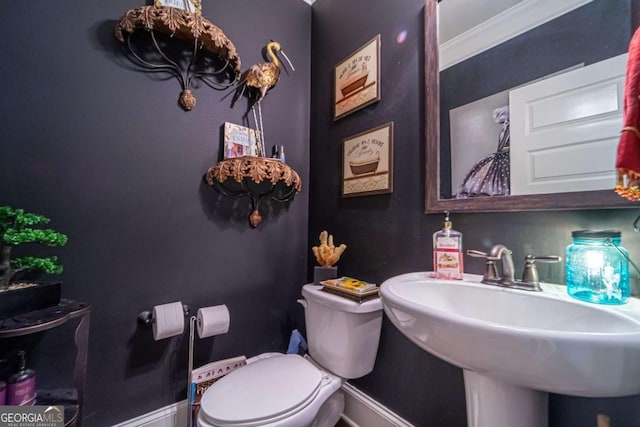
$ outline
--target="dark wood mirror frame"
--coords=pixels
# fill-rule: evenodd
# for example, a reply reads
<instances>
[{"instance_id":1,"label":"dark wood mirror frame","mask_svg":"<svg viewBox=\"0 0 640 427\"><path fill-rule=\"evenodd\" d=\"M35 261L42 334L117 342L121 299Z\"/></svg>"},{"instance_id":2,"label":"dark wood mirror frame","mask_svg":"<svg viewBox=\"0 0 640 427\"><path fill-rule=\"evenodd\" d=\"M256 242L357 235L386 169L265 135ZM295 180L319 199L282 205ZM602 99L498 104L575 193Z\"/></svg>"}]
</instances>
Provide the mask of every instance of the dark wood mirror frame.
<instances>
[{"instance_id":1,"label":"dark wood mirror frame","mask_svg":"<svg viewBox=\"0 0 640 427\"><path fill-rule=\"evenodd\" d=\"M425 154L426 158L425 187L425 213L433 213L445 211L458 212L512 212L516 211L611 208L640 207L638 203L631 202L617 195L613 190L613 184L611 190L531 195L484 197L464 199L440 199L440 126L438 28L436 7L439 0L425 0L425 106ZM634 29L640 22L640 0L633 0L631 21Z\"/></svg>"}]
</instances>

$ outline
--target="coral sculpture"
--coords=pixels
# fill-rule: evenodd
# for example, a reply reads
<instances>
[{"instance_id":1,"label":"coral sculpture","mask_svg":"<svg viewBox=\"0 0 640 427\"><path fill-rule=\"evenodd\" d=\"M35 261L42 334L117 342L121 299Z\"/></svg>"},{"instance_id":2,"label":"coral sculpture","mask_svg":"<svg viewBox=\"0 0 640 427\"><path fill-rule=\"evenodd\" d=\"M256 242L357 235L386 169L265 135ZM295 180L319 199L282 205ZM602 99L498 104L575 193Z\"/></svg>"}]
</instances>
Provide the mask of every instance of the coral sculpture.
<instances>
[{"instance_id":1,"label":"coral sculpture","mask_svg":"<svg viewBox=\"0 0 640 427\"><path fill-rule=\"evenodd\" d=\"M321 232L319 236L320 246L315 246L311 248L319 265L323 267L332 267L338 260L347 247L344 243L336 247L334 244L332 235L330 235L326 230Z\"/></svg>"}]
</instances>

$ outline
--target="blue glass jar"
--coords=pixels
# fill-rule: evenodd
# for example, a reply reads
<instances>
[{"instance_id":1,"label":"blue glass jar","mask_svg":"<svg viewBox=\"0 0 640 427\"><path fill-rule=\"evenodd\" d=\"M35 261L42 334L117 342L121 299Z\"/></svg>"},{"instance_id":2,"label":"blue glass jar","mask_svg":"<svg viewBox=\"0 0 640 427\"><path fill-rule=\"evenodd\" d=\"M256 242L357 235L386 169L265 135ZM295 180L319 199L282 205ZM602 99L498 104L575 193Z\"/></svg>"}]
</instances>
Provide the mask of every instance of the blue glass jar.
<instances>
[{"instance_id":1,"label":"blue glass jar","mask_svg":"<svg viewBox=\"0 0 640 427\"><path fill-rule=\"evenodd\" d=\"M566 248L566 281L567 291L570 296L585 301L602 304L624 304L630 296L630 286L628 252L620 245L621 239L621 232L616 230L580 230L572 232L573 243Z\"/></svg>"}]
</instances>

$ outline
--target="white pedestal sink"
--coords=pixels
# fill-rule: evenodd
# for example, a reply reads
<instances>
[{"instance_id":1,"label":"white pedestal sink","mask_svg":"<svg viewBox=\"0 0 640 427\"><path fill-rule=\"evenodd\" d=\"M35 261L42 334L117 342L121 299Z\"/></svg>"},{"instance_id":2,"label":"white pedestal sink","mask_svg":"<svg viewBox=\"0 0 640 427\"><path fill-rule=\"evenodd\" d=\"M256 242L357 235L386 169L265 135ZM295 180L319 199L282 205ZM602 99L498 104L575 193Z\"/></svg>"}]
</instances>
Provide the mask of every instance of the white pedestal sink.
<instances>
[{"instance_id":1,"label":"white pedestal sink","mask_svg":"<svg viewBox=\"0 0 640 427\"><path fill-rule=\"evenodd\" d=\"M543 293L480 284L481 276L465 274L464 281L435 280L430 272L417 272L394 277L381 284L381 294L385 312L395 326L412 341L426 351L464 370L468 427L546 427L548 423L547 392L586 397L618 397L640 394L640 300L632 298L622 306L607 306L578 301L568 296L564 286L541 283Z\"/></svg>"}]
</instances>

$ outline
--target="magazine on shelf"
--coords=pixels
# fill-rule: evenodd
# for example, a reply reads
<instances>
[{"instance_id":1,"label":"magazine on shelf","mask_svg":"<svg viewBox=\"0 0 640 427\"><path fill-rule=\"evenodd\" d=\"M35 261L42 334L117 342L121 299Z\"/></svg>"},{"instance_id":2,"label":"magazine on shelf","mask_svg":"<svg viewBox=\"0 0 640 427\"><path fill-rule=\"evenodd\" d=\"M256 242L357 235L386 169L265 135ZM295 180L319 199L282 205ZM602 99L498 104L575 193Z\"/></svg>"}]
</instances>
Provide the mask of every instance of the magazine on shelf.
<instances>
[{"instance_id":1,"label":"magazine on shelf","mask_svg":"<svg viewBox=\"0 0 640 427\"><path fill-rule=\"evenodd\" d=\"M191 374L190 395L190 403L195 406L199 405L201 397L208 388L219 379L231 372L247 364L245 355L231 358L209 363L198 368L193 369Z\"/></svg>"}]
</instances>

